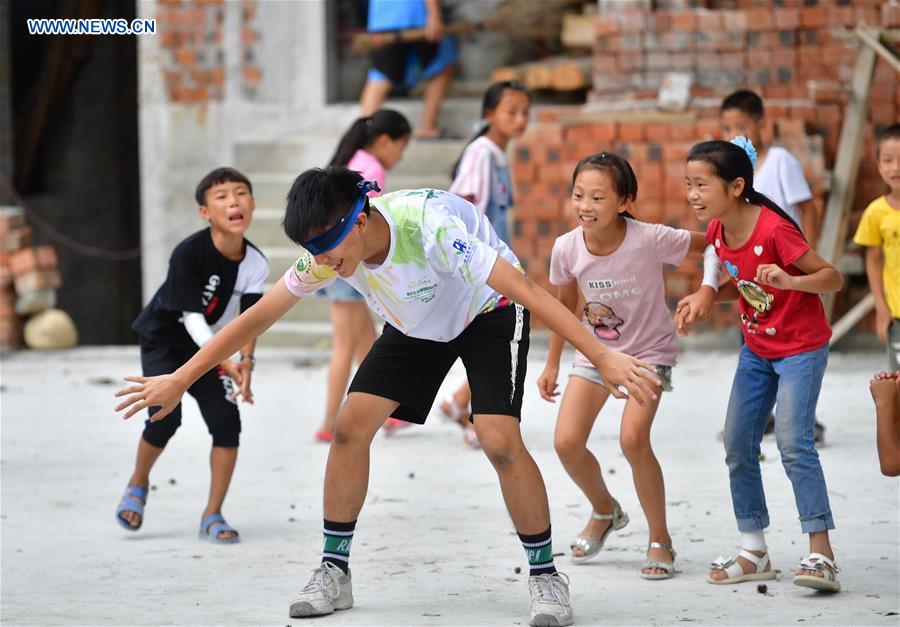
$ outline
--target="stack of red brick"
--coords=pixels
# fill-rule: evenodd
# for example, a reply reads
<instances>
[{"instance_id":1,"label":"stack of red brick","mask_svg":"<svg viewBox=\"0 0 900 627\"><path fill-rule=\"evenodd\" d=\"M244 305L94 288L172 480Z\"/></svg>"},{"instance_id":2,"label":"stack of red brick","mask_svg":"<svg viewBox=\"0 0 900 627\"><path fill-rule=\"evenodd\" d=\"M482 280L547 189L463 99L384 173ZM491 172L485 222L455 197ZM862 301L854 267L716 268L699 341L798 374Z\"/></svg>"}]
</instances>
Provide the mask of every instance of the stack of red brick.
<instances>
[{"instance_id":1,"label":"stack of red brick","mask_svg":"<svg viewBox=\"0 0 900 627\"><path fill-rule=\"evenodd\" d=\"M35 314L53 306L57 300L55 290L61 286L61 278L58 269L58 259L53 246L31 246L31 228L25 224L24 215L20 209L7 207L0 210L0 349L18 349L22 344L23 316Z\"/></svg>"},{"instance_id":2,"label":"stack of red brick","mask_svg":"<svg viewBox=\"0 0 900 627\"><path fill-rule=\"evenodd\" d=\"M665 72L673 71L691 73L700 93L740 85L752 86L767 98L806 98L806 80L848 79L847 67L855 57L855 46L847 46L847 40L835 35L833 29L854 28L859 22L875 28L895 28L900 25L900 7L884 0L744 0L705 3L715 8L648 10L646 1L625 0L616 6L617 11L598 15L595 21L596 39L594 97L626 90L657 90Z\"/></svg>"},{"instance_id":3,"label":"stack of red brick","mask_svg":"<svg viewBox=\"0 0 900 627\"><path fill-rule=\"evenodd\" d=\"M226 72L224 30L226 5L225 0L161 0L155 18L158 24L159 45L163 52L163 75L169 100L190 105L223 100ZM243 0L240 4L241 20L240 51L240 84L245 91L254 92L262 81L262 70L255 60L254 47L261 35L253 26L258 6L256 0Z\"/></svg>"},{"instance_id":4,"label":"stack of red brick","mask_svg":"<svg viewBox=\"0 0 900 627\"><path fill-rule=\"evenodd\" d=\"M517 143L512 166L517 193L512 245L533 278L546 287L550 252L555 237L572 227L568 199L572 172L579 158L608 149L626 157L634 168L640 185L635 215L641 219L694 229L702 228L686 203L684 182L685 158L692 144L719 136L718 105L722 97L739 88L751 88L762 95L766 101L767 139L782 143L801 160L821 219L826 197L827 171L833 167L849 83L859 46L837 34L860 20L890 28L900 24L900 9L882 0L781 0L774 3L751 0L705 3L710 8L649 10L643 0L625 0L596 18L597 36L593 105L542 110L528 133ZM900 108L900 88L895 71L884 61L877 62L854 205L858 215L869 201L885 191L874 162L874 133L877 127L896 122ZM695 82L690 110L675 121L653 118L652 105L663 71L692 72ZM699 259L667 274L667 288L670 304L699 285ZM647 115L605 113L589 114L600 103L613 103L624 98L646 105ZM733 311L718 310L712 326L731 326L734 322ZM837 303L838 312L859 297L847 292Z\"/></svg>"}]
</instances>

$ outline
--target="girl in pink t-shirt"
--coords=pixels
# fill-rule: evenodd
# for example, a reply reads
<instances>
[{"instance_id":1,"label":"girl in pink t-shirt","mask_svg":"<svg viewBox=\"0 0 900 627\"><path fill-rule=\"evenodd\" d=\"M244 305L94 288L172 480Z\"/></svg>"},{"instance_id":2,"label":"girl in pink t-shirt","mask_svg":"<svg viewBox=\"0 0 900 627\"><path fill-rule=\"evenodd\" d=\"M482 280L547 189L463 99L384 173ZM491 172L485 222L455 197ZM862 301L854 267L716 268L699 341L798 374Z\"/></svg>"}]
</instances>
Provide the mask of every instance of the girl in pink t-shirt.
<instances>
[{"instance_id":1,"label":"girl in pink t-shirt","mask_svg":"<svg viewBox=\"0 0 900 627\"><path fill-rule=\"evenodd\" d=\"M315 435L316 441L331 442L337 412L346 391L353 362L359 364L369 351L376 337L375 328L363 297L345 281L338 279L335 283L321 291L330 299L330 312L333 329L332 358L328 369L326 406L323 423ZM394 110L382 109L370 116L358 118L341 139L335 154L329 162L330 166L344 166L361 173L364 179L377 182L382 191L386 188L386 172L399 162L411 136L411 125L404 115ZM389 429L395 424L389 421L385 426ZM369 196L377 196L380 192L371 191Z\"/></svg>"},{"instance_id":2,"label":"girl in pink t-shirt","mask_svg":"<svg viewBox=\"0 0 900 627\"><path fill-rule=\"evenodd\" d=\"M585 301L583 323L606 345L655 365L665 390L671 390L671 372L677 353L675 330L666 304L663 264L680 264L689 252L701 252L708 245L703 234L635 220L627 210L637 197L637 182L630 164L620 156L604 152L581 160L573 173L571 204L579 226L557 239L552 250L550 282L559 287L559 300L575 313L581 295ZM591 429L610 392L597 370L578 352L560 407L555 436L555 448L565 468L592 504L593 512L587 527L571 542L574 561L584 561L597 554L612 531L623 528L630 520L605 485L598 461L586 446ZM629 398L623 410L620 434L621 447L632 468L637 494L649 524L647 560L640 569L644 579L663 579L673 577L675 553L667 527L663 475L650 443L650 430L660 398L641 404ZM540 394L546 401L555 402L563 339L554 333L544 371L537 380ZM713 267L708 280L714 282L718 272Z\"/></svg>"},{"instance_id":3,"label":"girl in pink t-shirt","mask_svg":"<svg viewBox=\"0 0 900 627\"><path fill-rule=\"evenodd\" d=\"M799 563L793 581L796 585L835 592L841 589L828 532L835 527L824 476L814 441L815 410L827 362L831 330L819 295L840 290L844 281L840 273L810 248L796 223L771 200L754 189L755 150L750 140L740 136L730 141L706 141L691 148L686 167L687 198L700 220L709 221L707 237L727 272L728 287L719 291L718 299L739 298L744 343L738 361L725 419L724 440L733 508L741 538L741 550L737 556L714 560L708 582L727 585L739 582L775 578L764 533L770 522L759 465L760 444L767 418L775 405L775 435L784 468L792 484L802 532L809 535L810 554ZM680 329L697 317L697 303L705 312L714 295L707 287L679 302L676 323Z\"/></svg>"}]
</instances>

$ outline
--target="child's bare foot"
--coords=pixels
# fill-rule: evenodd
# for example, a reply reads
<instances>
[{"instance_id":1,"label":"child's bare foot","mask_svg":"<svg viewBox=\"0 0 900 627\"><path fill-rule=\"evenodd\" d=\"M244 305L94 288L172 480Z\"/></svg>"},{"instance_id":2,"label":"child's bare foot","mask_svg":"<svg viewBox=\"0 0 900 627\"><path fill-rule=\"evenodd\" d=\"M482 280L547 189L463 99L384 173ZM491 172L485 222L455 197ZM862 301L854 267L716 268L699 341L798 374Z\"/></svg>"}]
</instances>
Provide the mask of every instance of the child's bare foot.
<instances>
[{"instance_id":1,"label":"child's bare foot","mask_svg":"<svg viewBox=\"0 0 900 627\"><path fill-rule=\"evenodd\" d=\"M892 405L897 402L897 398L900 393L900 371L890 372L878 372L870 382L870 392L875 403L887 403Z\"/></svg>"}]
</instances>

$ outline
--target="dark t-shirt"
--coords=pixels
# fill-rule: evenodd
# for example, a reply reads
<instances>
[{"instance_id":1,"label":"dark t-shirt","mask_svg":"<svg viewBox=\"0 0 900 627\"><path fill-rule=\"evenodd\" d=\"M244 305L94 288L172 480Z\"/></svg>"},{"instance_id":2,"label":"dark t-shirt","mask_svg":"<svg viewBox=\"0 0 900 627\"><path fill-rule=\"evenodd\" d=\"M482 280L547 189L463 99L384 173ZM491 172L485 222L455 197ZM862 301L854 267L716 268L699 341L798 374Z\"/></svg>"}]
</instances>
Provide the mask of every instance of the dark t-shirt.
<instances>
[{"instance_id":1,"label":"dark t-shirt","mask_svg":"<svg viewBox=\"0 0 900 627\"><path fill-rule=\"evenodd\" d=\"M196 350L196 346L183 325L183 312L202 312L207 323L215 333L241 311L246 310L261 298L269 269L264 255L244 238L244 255L240 261L232 261L223 256L214 246L209 227L190 236L177 245L170 258L167 279L133 323L132 328L144 338L158 343L171 344Z\"/></svg>"}]
</instances>

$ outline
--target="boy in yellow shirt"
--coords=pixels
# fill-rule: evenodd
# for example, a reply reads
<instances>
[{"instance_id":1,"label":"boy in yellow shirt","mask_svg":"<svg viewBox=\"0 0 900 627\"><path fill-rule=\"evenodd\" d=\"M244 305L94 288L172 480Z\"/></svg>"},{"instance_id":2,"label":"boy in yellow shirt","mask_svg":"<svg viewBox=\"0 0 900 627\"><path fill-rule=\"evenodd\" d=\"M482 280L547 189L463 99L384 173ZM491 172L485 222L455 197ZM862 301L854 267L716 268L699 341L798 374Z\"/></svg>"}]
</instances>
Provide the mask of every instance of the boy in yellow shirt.
<instances>
[{"instance_id":1,"label":"boy in yellow shirt","mask_svg":"<svg viewBox=\"0 0 900 627\"><path fill-rule=\"evenodd\" d=\"M889 367L893 372L899 369L898 356L900 349L900 124L893 124L878 136L876 150L879 174L889 187L889 192L872 201L865 210L853 240L856 244L868 247L866 253L866 272L871 290L875 297L876 329L879 339L888 345Z\"/></svg>"}]
</instances>

